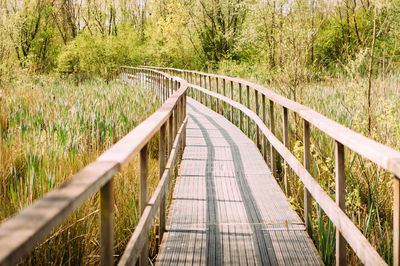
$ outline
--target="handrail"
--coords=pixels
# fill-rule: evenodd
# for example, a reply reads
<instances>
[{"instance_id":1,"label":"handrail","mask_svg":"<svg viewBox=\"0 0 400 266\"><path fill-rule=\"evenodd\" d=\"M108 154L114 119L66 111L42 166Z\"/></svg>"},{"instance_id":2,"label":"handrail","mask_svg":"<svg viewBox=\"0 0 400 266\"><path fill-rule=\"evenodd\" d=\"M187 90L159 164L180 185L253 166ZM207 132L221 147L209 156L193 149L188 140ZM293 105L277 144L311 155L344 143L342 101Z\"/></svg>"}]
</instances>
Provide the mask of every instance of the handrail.
<instances>
[{"instance_id":1,"label":"handrail","mask_svg":"<svg viewBox=\"0 0 400 266\"><path fill-rule=\"evenodd\" d=\"M140 201L141 217L121 259L120 265L133 264L139 257L142 263L147 263L147 236L158 209L160 210L160 240L165 229L165 195L172 169L180 150L185 146L186 110L186 95L189 89L198 92L193 96L203 102L203 94L215 99L224 103L230 105L230 118L233 123L233 108L239 110L239 125L241 130L242 114L247 116L247 133L249 134L249 118L253 120L257 126L257 145L259 140L258 131L262 131L264 159L266 153L264 140L268 140L271 145L271 169L274 174L276 166L275 151L279 154L300 178L305 187L305 223L309 231L308 218L310 214L311 196L315 199L337 228L337 263L345 263L345 238L365 265L385 265L385 263L368 241L346 215L344 211L344 145L360 154L396 175L394 179L394 251L393 260L395 265L399 263L400 196L399 167L400 153L350 130L327 118L307 107L285 98L261 86L239 79L193 71L151 67L121 67L121 78L126 81L134 79L155 91L164 102L161 108L100 156L95 162L91 163L54 191L50 192L27 208L0 226L0 265L15 264L69 215L88 198L100 189L101 203L101 261L103 265L111 265L113 261L113 200L112 177L129 163L134 155L140 153ZM309 123L336 139L336 204L311 176L310 171ZM304 129L304 167L287 147L287 110L293 111L303 117ZM160 181L151 199L147 202L147 144L156 132L160 132ZM284 144L274 136L274 103L282 105L284 113ZM233 100L233 82L239 83L239 92L244 84L247 90L247 106L242 104L241 95L239 104ZM262 96L263 120L259 116L258 99L254 111L250 110L249 88L254 89L256 100L260 92ZM202 87L202 76L206 87L208 76L210 88L212 76L217 82L217 94ZM266 127L265 98L270 99L270 129ZM231 100L225 94L225 81L230 81ZM164 73L166 70L181 73L187 80ZM193 75L200 77L200 86L187 83L193 80ZM223 95L218 93L218 78L223 80ZM166 138L166 129L168 125L168 142Z\"/></svg>"},{"instance_id":2,"label":"handrail","mask_svg":"<svg viewBox=\"0 0 400 266\"><path fill-rule=\"evenodd\" d=\"M193 96L203 103L203 94L218 100L215 105L218 110L219 100L231 106L230 113L230 119L233 123L233 108L239 109L239 126L242 131L242 113L253 120L257 125L255 142L258 147L259 140L258 131L263 132L263 154L266 159L265 141L268 140L272 146L271 151L271 170L274 174L276 170L276 162L275 151L285 160L285 191L287 191L287 164L299 176L305 187L304 196L304 218L307 230L311 234L309 219L311 212L311 196L315 199L331 220L336 225L336 256L337 264L344 264L346 259L345 239L363 263L369 265L382 265L386 264L364 236L345 214L345 185L344 162L344 146L361 155L394 174L393 184L394 198L393 231L393 259L394 265L399 265L400 249L400 152L372 140L347 128L307 107L275 93L261 86L241 79L195 71L191 71L169 68L147 67L145 68L171 72L182 76L191 83L200 83L200 86L193 84L188 85L201 95L196 94ZM310 124L317 128L335 140L336 205L313 178L310 174ZM288 110L298 114L303 120L304 167L288 149ZM283 107L283 144L275 136L274 107L275 103ZM266 126L265 99L270 100L270 130ZM255 112L251 111L249 97L250 89L254 89L255 99ZM233 83L237 83L239 87L239 104L233 100ZM243 85L247 91L247 104L243 105L241 91ZM259 115L259 93L262 97L262 120ZM223 81L223 95L218 93L219 79ZM210 91L212 77L215 82L217 93ZM226 97L225 86L230 83L230 98ZM247 124L247 134L249 134L249 118ZM206 88L208 79L208 89L203 88L202 83ZM207 96L204 102L207 106Z\"/></svg>"},{"instance_id":3,"label":"handrail","mask_svg":"<svg viewBox=\"0 0 400 266\"><path fill-rule=\"evenodd\" d=\"M233 78L221 75L212 74L196 71L184 70L172 68L150 67L146 66L147 69L155 69L175 71L181 73L187 73L204 76L223 79L247 86L248 86L256 90L272 101L300 115L305 120L319 129L348 148L370 160L381 167L391 172L398 178L400 177L400 152L366 137L349 129L334 121L324 116L312 109L299 103L295 102L280 95L260 85L238 78Z\"/></svg>"},{"instance_id":4,"label":"handrail","mask_svg":"<svg viewBox=\"0 0 400 266\"><path fill-rule=\"evenodd\" d=\"M386 265L386 264L377 252L371 245L362 233L358 229L356 225L348 218L344 211L339 208L330 197L315 180L307 170L290 151L267 127L257 114L243 105L236 102L226 97L213 92L211 92L199 86L189 84L190 87L209 95L230 105L241 111L255 122L264 135L275 149L282 157L299 177L316 201L335 225L340 231L361 260L366 265Z\"/></svg>"},{"instance_id":5,"label":"handrail","mask_svg":"<svg viewBox=\"0 0 400 266\"><path fill-rule=\"evenodd\" d=\"M13 265L26 255L58 225L62 222L87 199L99 190L101 199L101 264L106 265L112 265L114 260L113 251L113 176L124 168L133 157L140 152L141 166L141 195L140 199L142 214L139 225L143 223L143 217L154 219L154 214L159 209L165 216L165 201L166 185L169 179L171 168L177 157L178 150L183 149L185 143L184 139L186 122L186 93L188 85L185 80L157 71L140 68L136 68L134 74L138 81L156 91L164 102L161 108L153 114L100 156L97 160L88 165L56 189L46 194L43 198L36 200L33 204L0 225L0 265ZM147 188L147 142L160 130L160 175L161 179L155 194L156 200L151 199L153 206L148 205L146 192ZM147 251L146 242L142 242L143 249L142 256L143 261L147 261ZM166 149L166 137L165 130L168 125L168 149ZM165 225L165 217L160 216L160 227ZM169 158L166 170L165 159L168 152ZM122 79L127 79L127 75L122 75ZM150 211L152 215L145 215ZM166 228L159 228L162 232ZM173 147L173 137L175 142Z\"/></svg>"}]
</instances>

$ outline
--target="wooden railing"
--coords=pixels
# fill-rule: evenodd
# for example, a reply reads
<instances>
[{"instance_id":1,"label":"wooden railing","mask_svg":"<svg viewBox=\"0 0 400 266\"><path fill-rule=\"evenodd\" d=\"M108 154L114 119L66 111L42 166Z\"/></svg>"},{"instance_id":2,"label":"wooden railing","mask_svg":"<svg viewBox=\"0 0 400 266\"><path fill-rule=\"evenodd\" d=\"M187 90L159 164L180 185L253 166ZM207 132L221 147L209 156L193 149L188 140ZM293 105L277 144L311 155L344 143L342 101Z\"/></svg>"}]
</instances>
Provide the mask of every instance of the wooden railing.
<instances>
[{"instance_id":1,"label":"wooden railing","mask_svg":"<svg viewBox=\"0 0 400 266\"><path fill-rule=\"evenodd\" d=\"M141 217L120 261L119 265L132 265L141 256L141 264L145 265L148 261L147 247L148 235L153 221L158 211L160 215L159 220L160 225L159 236L161 240L165 230L166 200L166 190L176 161L185 145L185 132L187 120L186 113L186 92L188 87L186 81L155 70L136 68L130 75L126 68L122 68L121 78L126 81L134 79L142 85L156 92L163 103L161 108L139 125L93 162L87 166L55 190L50 192L27 208L0 225L0 265L13 265L17 263L25 256L57 226L61 223L89 197L100 191L101 231L101 265L114 265L113 240L113 194L113 176L126 166L136 154L140 153L140 205ZM147 199L147 186L148 142L158 131L160 139L159 144L160 180L150 200Z\"/></svg>"},{"instance_id":2,"label":"wooden railing","mask_svg":"<svg viewBox=\"0 0 400 266\"><path fill-rule=\"evenodd\" d=\"M307 230L311 236L310 216L311 212L311 200L314 199L320 206L336 227L336 265L343 265L347 262L345 240L365 265L387 265L384 261L357 227L345 214L345 168L344 151L345 147L363 156L394 175L393 182L394 203L393 208L393 265L399 265L400 247L400 179L400 152L372 140L347 128L307 107L275 93L259 85L241 79L195 71L182 70L170 68L146 67L148 69L155 69L175 75L180 76L189 82L189 95L220 113L228 112L231 122L238 121L238 127L250 136L250 119L256 124L255 137L255 144L260 148L266 160L268 151L270 154L270 165L272 173L276 176L277 164L277 152L285 162L284 184L286 193L288 193L288 165L304 184L304 219ZM335 140L335 150L336 204L315 180L310 173L310 126L313 126ZM288 149L289 134L288 125L288 111L295 113L302 119L304 152L303 157L303 165ZM277 105L282 106L282 135L283 143L276 137L274 115ZM238 94L239 102L234 100L234 93ZM267 115L266 100L270 101ZM244 117L247 117L246 126L244 129ZM267 140L270 144L270 150L267 151ZM254 101L250 100L250 94L254 95ZM263 135L261 144L259 130ZM269 129L267 125L267 117L269 117ZM241 95L246 94L246 101ZM223 108L222 104L228 105L228 107ZM230 92L227 98L227 88ZM245 88L246 93L242 93Z\"/></svg>"},{"instance_id":3,"label":"wooden railing","mask_svg":"<svg viewBox=\"0 0 400 266\"><path fill-rule=\"evenodd\" d=\"M147 264L147 241L150 228L158 210L160 210L160 239L165 229L165 194L172 170L180 149L185 146L186 106L186 94L194 98L220 113L228 113L231 121L238 121L238 127L249 135L251 131L250 120L256 124L256 145L260 148L260 138L262 133L261 145L264 159L269 152L271 171L276 175L278 153L304 184L304 208L306 228L310 233L311 198L316 201L335 225L337 230L336 253L337 264L345 264L345 239L365 265L385 265L385 263L354 223L347 217L344 211L345 186L344 163L344 146L370 160L395 175L393 182L394 189L393 258L394 265L399 265L400 189L400 153L352 131L329 119L309 108L285 98L259 85L240 79L206 73L167 68L143 67L121 67L121 78L126 81L134 80L157 92L164 103L161 108L93 162L58 188L37 201L26 209L0 226L0 265L15 264L30 251L70 214L80 206L89 197L100 190L101 200L101 263L110 266L113 262L113 200L112 177L129 163L134 155L140 154L140 201L141 217L120 261L120 265L133 264L140 257L141 264ZM310 125L314 126L335 140L336 190L336 204L319 185L310 174ZM147 144L156 132L160 132L160 181L151 199L147 201ZM296 113L303 121L304 165L288 150L288 111ZM282 106L283 116L283 144L275 135L275 104ZM251 107L250 93L255 94L254 111ZM239 102L234 101L234 92L239 94ZM246 100L241 99L244 87L246 91ZM266 100L269 100L269 114L266 113ZM285 191L289 185L285 174ZM265 125L269 116L269 128ZM266 143L271 144L268 152ZM227 98L227 87L230 94ZM209 89L215 87L215 92ZM261 95L261 109L259 104ZM164 138L168 135L168 141Z\"/></svg>"}]
</instances>

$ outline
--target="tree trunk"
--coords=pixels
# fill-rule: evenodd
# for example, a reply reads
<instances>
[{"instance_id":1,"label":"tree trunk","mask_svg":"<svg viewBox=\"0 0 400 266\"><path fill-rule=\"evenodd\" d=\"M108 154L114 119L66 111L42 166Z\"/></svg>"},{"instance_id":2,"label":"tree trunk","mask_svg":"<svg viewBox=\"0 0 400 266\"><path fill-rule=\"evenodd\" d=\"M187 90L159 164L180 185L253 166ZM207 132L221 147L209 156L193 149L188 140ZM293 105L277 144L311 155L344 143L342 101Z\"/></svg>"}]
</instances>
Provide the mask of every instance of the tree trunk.
<instances>
[{"instance_id":1,"label":"tree trunk","mask_svg":"<svg viewBox=\"0 0 400 266\"><path fill-rule=\"evenodd\" d=\"M367 94L368 108L368 130L370 135L371 133L371 87L372 81L373 61L374 55L376 36L376 5L374 9L373 29L373 37L371 47L371 52L369 65L368 82Z\"/></svg>"}]
</instances>

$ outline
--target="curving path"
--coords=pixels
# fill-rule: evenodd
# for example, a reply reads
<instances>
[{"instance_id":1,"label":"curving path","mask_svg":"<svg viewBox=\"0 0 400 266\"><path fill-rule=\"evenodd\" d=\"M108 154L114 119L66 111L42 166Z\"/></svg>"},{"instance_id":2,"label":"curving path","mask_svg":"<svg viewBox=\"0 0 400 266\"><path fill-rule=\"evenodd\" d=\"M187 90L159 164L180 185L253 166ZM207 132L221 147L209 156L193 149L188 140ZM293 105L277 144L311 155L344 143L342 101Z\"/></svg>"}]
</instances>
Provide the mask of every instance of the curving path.
<instances>
[{"instance_id":1,"label":"curving path","mask_svg":"<svg viewBox=\"0 0 400 266\"><path fill-rule=\"evenodd\" d=\"M188 113L189 117L186 136L186 146L183 156L180 173L174 192L174 199L167 229L156 264L165 265L187 264L196 265L316 265L322 264L300 218L290 207L287 200L256 147L239 129L223 117L188 97Z\"/></svg>"}]
</instances>

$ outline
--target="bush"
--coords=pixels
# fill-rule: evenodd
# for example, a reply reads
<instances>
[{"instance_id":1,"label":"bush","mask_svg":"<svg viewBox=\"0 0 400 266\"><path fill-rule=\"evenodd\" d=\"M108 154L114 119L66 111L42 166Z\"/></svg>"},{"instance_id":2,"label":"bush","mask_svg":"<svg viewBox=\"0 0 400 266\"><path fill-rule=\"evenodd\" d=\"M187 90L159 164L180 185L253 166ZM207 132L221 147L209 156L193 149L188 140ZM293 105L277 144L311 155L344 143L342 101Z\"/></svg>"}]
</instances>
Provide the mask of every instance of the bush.
<instances>
[{"instance_id":1,"label":"bush","mask_svg":"<svg viewBox=\"0 0 400 266\"><path fill-rule=\"evenodd\" d=\"M114 36L100 36L85 34L86 33L80 35L72 41L66 45L64 49L60 53L58 57L58 72L66 74L72 74L87 75L97 77L103 77L108 80L116 75L121 65L135 65L142 61L140 49L136 49L137 41L134 37L122 34L118 37Z\"/></svg>"}]
</instances>

